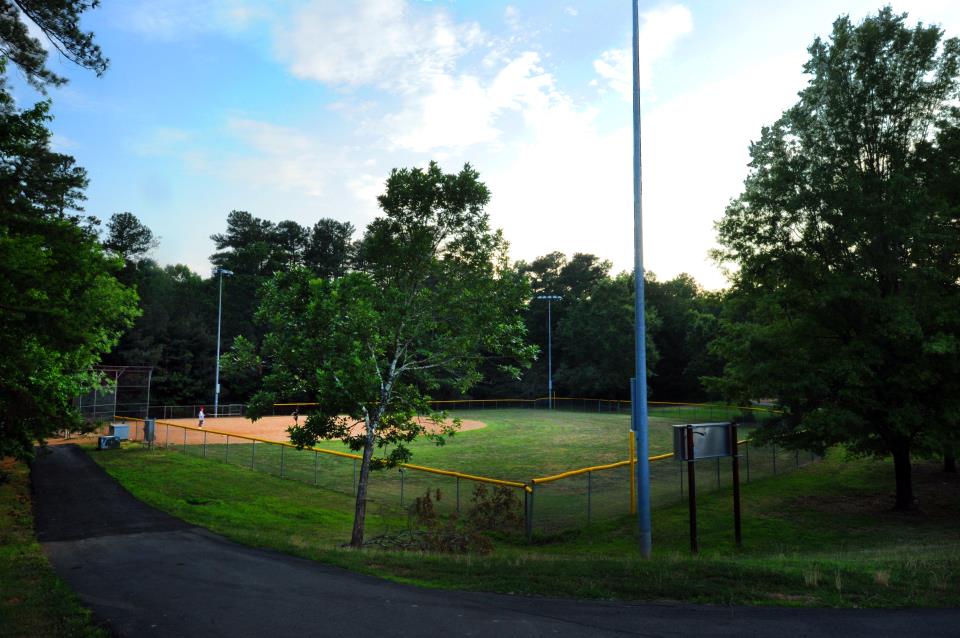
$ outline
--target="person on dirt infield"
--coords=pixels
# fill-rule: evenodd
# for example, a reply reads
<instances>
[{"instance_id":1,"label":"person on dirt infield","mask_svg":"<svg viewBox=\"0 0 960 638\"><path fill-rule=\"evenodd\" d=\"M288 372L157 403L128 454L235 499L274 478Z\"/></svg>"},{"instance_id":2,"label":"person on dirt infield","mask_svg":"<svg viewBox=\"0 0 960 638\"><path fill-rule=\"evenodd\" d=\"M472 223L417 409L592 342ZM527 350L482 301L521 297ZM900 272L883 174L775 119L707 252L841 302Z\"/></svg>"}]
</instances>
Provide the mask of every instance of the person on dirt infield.
<instances>
[{"instance_id":1,"label":"person on dirt infield","mask_svg":"<svg viewBox=\"0 0 960 638\"><path fill-rule=\"evenodd\" d=\"M296 427L298 423L299 411L298 407L295 407L292 413L292 414L294 421Z\"/></svg>"},{"instance_id":2,"label":"person on dirt infield","mask_svg":"<svg viewBox=\"0 0 960 638\"><path fill-rule=\"evenodd\" d=\"M203 427L205 418L204 406L201 406L198 414L199 420L198 427Z\"/></svg>"}]
</instances>

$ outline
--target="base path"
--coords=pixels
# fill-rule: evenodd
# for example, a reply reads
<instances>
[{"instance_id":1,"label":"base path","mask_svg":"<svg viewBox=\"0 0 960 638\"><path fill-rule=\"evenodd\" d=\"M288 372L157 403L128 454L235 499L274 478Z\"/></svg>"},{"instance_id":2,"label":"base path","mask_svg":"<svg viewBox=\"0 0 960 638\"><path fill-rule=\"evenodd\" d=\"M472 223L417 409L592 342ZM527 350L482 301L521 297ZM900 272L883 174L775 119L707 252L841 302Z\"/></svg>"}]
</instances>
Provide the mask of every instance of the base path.
<instances>
[{"instance_id":1,"label":"base path","mask_svg":"<svg viewBox=\"0 0 960 638\"><path fill-rule=\"evenodd\" d=\"M32 470L37 534L55 569L112 632L121 636L479 636L812 636L958 635L960 610L831 610L731 607L671 604L631 604L514 597L503 595L422 589L364 576L304 559L242 546L153 509L132 497L76 446L66 444L39 455Z\"/></svg>"}]
</instances>

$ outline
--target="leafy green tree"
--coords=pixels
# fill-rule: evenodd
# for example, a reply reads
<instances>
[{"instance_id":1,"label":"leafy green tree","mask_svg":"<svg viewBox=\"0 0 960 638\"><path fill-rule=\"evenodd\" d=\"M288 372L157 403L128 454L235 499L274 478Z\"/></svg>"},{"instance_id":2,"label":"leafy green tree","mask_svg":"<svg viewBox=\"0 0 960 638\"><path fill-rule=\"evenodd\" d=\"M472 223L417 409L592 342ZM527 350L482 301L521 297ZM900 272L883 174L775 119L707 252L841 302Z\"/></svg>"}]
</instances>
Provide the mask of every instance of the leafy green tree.
<instances>
[{"instance_id":1,"label":"leafy green tree","mask_svg":"<svg viewBox=\"0 0 960 638\"><path fill-rule=\"evenodd\" d=\"M99 77L106 70L108 61L93 40L93 34L80 29L79 24L82 13L99 5L99 0L0 0L0 58L11 61L19 67L30 84L41 91L48 85L58 86L67 83L66 79L51 72L46 66L48 52L39 40L31 36L23 17L25 16L43 32L52 46L65 58L82 67L95 71Z\"/></svg>"},{"instance_id":2,"label":"leafy green tree","mask_svg":"<svg viewBox=\"0 0 960 638\"><path fill-rule=\"evenodd\" d=\"M556 359L558 367L555 376L556 384L580 396L606 398L629 398L630 379L634 374L634 278L632 273L622 273L613 278L605 277L594 284L590 297L572 303L556 332L559 341L564 344L560 357ZM656 311L648 307L646 312L647 336L647 358L648 370L654 369L661 355L652 337L658 330L661 322Z\"/></svg>"},{"instance_id":3,"label":"leafy green tree","mask_svg":"<svg viewBox=\"0 0 960 638\"><path fill-rule=\"evenodd\" d=\"M362 546L370 470L406 461L411 457L407 443L424 434L439 442L452 431L443 426L440 433L427 433L416 415L428 414L439 424L443 417L429 410L428 392L449 385L462 392L478 381L484 352L527 360L533 352L525 343L521 309L529 294L526 282L508 266L505 243L500 232L491 232L484 209L490 194L469 164L459 174L444 174L435 162L426 169L395 169L387 180L386 192L377 199L384 214L370 223L361 242L357 269L335 279L319 278L305 268L277 273L267 286L259 314L269 330L261 350L266 371L263 390L253 398L252 415L268 414L274 402L305 392L321 406L309 414L305 424L291 429L291 440L300 446L314 445L318 439L338 438L362 453L351 546ZM249 367L262 365L246 347Z\"/></svg>"},{"instance_id":4,"label":"leafy green tree","mask_svg":"<svg viewBox=\"0 0 960 638\"><path fill-rule=\"evenodd\" d=\"M356 247L351 240L356 228L349 222L340 222L327 218L318 221L313 227L303 256L304 264L319 277L326 278L334 278L344 275L351 266L355 259Z\"/></svg>"},{"instance_id":5,"label":"leafy green tree","mask_svg":"<svg viewBox=\"0 0 960 638\"><path fill-rule=\"evenodd\" d=\"M910 455L923 451L944 427L956 428L958 358L960 354L960 188L960 162L956 161L960 118L957 108L960 42L933 26L906 26L906 15L895 15L889 7L855 25L846 16L836 20L830 40L815 39L805 70L811 79L795 104L751 146L751 170L742 195L731 203L719 225L719 261L735 266L718 351L728 363L718 387L735 399L774 397L788 410L780 425L762 433L787 445L819 449L843 443L851 453L894 457L897 509L914 506Z\"/></svg>"},{"instance_id":6,"label":"leafy green tree","mask_svg":"<svg viewBox=\"0 0 960 638\"><path fill-rule=\"evenodd\" d=\"M43 102L20 112L0 79L0 353L0 456L30 457L34 441L46 439L53 431L80 423L71 401L99 381L89 369L109 350L136 314L136 294L119 283L113 274L120 264L104 254L93 226L83 217L67 211L79 210L87 180L85 172L74 164L73 158L50 151L49 102Z\"/></svg>"}]
</instances>

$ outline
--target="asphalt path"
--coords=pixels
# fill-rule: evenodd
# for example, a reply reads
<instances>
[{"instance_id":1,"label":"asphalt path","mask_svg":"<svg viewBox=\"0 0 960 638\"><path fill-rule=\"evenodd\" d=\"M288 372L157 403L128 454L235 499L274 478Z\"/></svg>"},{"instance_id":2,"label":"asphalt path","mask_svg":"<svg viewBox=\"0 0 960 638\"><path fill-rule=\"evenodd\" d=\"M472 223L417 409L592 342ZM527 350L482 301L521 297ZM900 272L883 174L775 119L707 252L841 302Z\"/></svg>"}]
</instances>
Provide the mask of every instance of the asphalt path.
<instances>
[{"instance_id":1,"label":"asphalt path","mask_svg":"<svg viewBox=\"0 0 960 638\"><path fill-rule=\"evenodd\" d=\"M854 610L763 608L673 604L634 604L538 598L416 588L362 575L312 561L239 545L147 506L130 495L75 445L53 447L50 454L40 454L32 467L37 537L58 574L73 588L98 620L119 636L380 636L765 636L790 637L813 636L960 636L960 610Z\"/></svg>"}]
</instances>

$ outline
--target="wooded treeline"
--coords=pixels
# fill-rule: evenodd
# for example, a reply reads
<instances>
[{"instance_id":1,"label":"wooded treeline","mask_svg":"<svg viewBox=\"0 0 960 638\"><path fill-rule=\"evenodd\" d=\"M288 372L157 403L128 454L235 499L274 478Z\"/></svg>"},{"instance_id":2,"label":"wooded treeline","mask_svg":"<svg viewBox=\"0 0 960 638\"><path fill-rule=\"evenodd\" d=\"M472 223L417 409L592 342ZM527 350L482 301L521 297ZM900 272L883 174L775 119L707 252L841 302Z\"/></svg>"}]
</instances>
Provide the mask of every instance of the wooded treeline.
<instances>
[{"instance_id":1,"label":"wooded treeline","mask_svg":"<svg viewBox=\"0 0 960 638\"><path fill-rule=\"evenodd\" d=\"M634 286L632 273L612 273L610 263L595 255L578 253L570 257L555 251L530 262L519 261L513 266L530 284L532 294L524 316L529 342L540 347L540 356L518 381L498 372L498 361L491 360L485 370L486 381L472 390L472 397L542 397L547 393L547 306L535 295L554 294L564 298L552 304L554 387L556 395L627 399L633 367L633 318ZM119 279L138 290L142 314L105 361L115 365L155 365L151 402L157 404L212 402L215 359L218 280L214 275L203 277L183 265L160 265L148 255L155 243L151 232L128 212L113 216L103 236L104 248L126 262ZM325 279L337 278L359 265L354 225L325 217L308 227L289 220L275 223L236 209L227 215L225 231L212 236L216 250L209 258L213 266L234 272L224 279L221 352L227 352L239 335L258 345L265 331L255 318L262 286L276 272L300 266ZM722 366L707 346L716 334L723 295L703 290L689 274L661 282L648 272L646 285L651 400L696 401L710 398L699 378L718 375ZM252 373L221 374L221 403L246 402L257 388L259 379Z\"/></svg>"}]
</instances>

